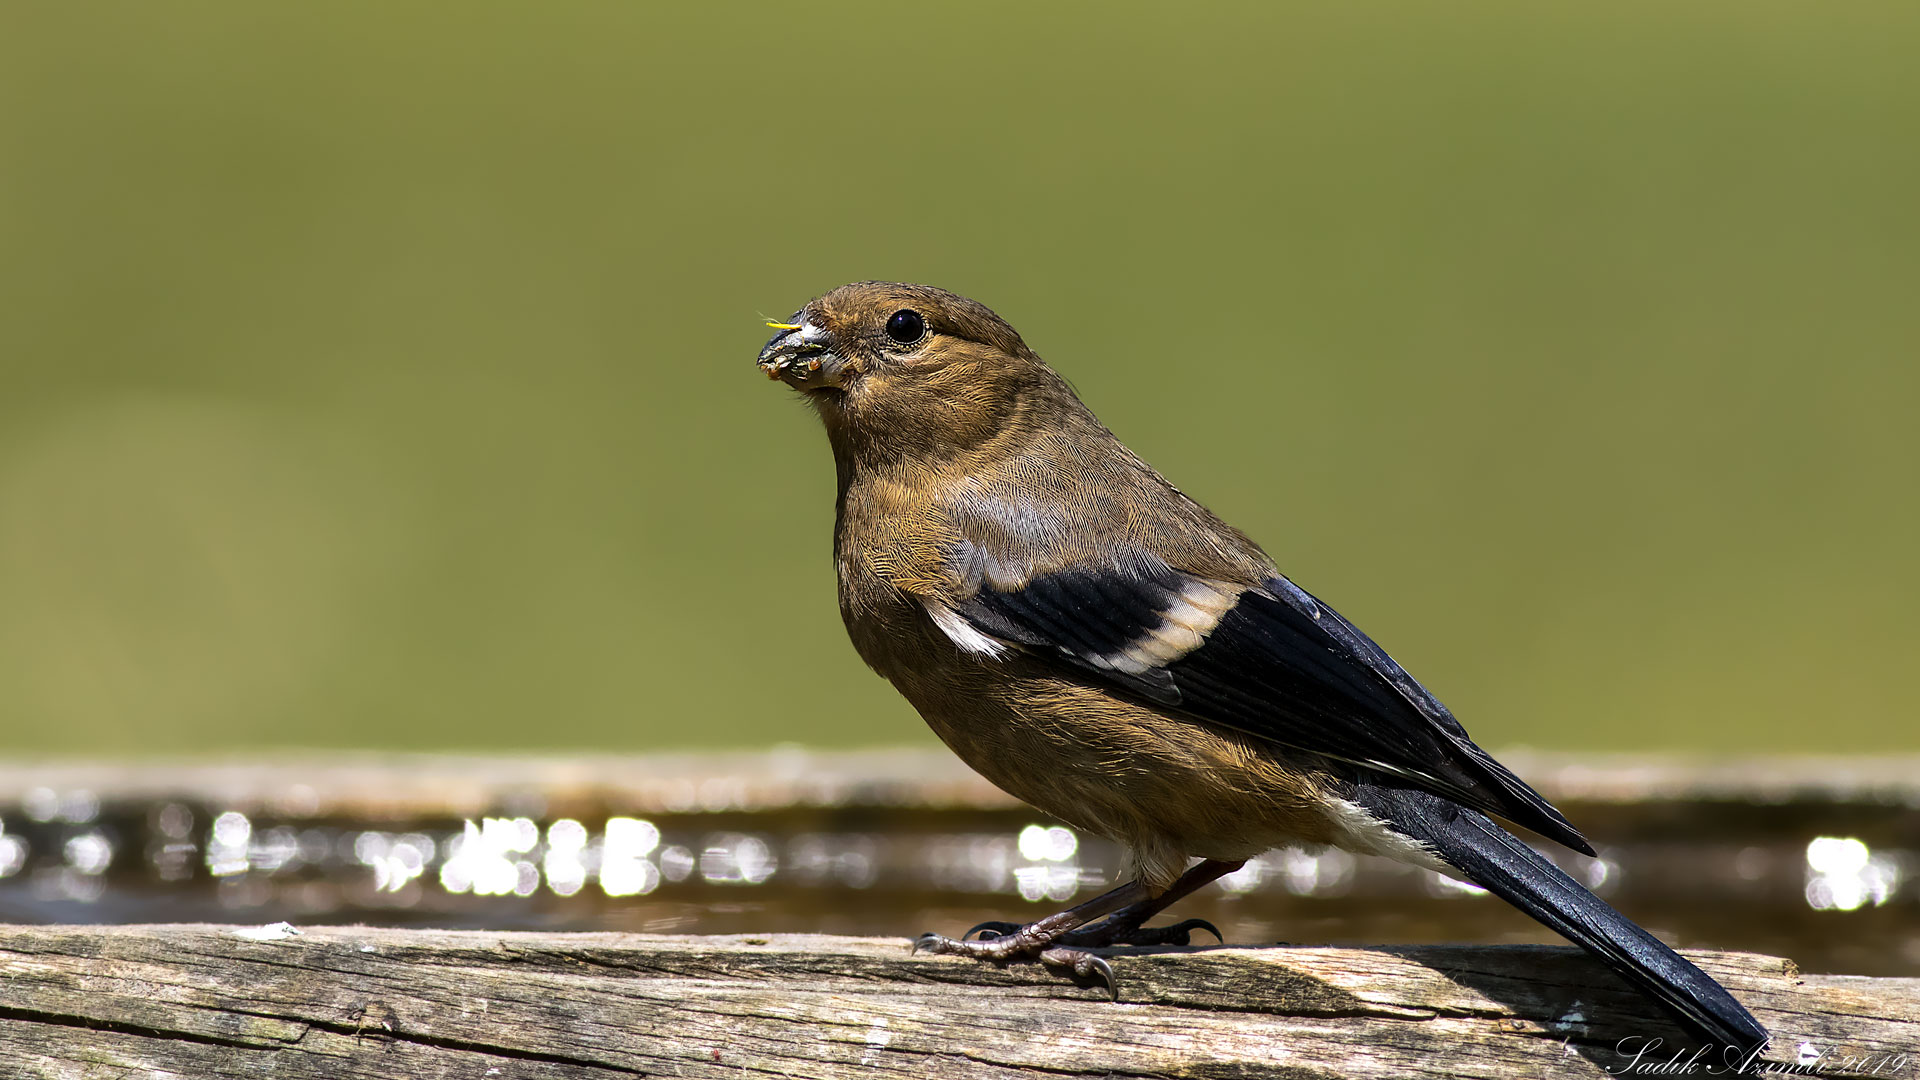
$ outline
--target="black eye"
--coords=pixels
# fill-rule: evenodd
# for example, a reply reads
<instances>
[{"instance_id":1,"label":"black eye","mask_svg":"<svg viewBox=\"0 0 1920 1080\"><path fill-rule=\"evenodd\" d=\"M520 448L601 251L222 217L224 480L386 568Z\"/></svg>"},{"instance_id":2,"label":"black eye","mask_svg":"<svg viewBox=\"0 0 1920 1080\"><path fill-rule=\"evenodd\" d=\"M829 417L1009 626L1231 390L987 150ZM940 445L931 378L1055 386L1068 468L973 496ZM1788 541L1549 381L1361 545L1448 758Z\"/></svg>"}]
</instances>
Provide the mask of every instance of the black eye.
<instances>
[{"instance_id":1,"label":"black eye","mask_svg":"<svg viewBox=\"0 0 1920 1080\"><path fill-rule=\"evenodd\" d=\"M909 309L902 309L892 314L886 323L885 332L890 339L901 345L912 345L921 340L926 334L927 329L923 317L918 313Z\"/></svg>"}]
</instances>

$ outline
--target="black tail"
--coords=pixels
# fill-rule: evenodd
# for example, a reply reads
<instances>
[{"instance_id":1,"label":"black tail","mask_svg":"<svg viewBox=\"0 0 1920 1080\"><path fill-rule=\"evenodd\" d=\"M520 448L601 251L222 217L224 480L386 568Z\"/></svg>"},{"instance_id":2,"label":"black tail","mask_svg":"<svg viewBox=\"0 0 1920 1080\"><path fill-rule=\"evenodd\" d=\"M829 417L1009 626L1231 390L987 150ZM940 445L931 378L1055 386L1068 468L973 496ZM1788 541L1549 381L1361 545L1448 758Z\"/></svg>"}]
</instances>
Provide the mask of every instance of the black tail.
<instances>
[{"instance_id":1,"label":"black tail","mask_svg":"<svg viewBox=\"0 0 1920 1080\"><path fill-rule=\"evenodd\" d=\"M1425 792L1361 784L1353 799L1397 831L1425 844L1473 882L1495 894L1583 948L1671 1010L1690 1031L1718 1045L1735 1047L1743 1057L1765 1046L1770 1034L1717 982L1567 876L1559 868L1484 815Z\"/></svg>"}]
</instances>

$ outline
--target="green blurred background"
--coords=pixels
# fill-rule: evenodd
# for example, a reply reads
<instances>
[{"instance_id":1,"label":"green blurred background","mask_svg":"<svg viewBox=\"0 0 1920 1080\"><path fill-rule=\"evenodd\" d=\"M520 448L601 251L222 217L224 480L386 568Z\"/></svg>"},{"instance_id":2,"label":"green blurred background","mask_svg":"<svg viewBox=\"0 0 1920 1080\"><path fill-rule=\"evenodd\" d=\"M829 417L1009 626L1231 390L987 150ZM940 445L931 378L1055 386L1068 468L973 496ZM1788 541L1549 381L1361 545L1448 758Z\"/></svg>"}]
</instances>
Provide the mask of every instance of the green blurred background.
<instances>
[{"instance_id":1,"label":"green blurred background","mask_svg":"<svg viewBox=\"0 0 1920 1080\"><path fill-rule=\"evenodd\" d=\"M1912 702L1920 445L1920 6L1786 3L1547 5L259 4L10 5L0 52L0 751L111 752L288 745L567 749L931 740L844 641L831 583L832 466L815 419L751 364L773 317L848 279L934 282L991 304L1075 383L1108 424L1171 479L1264 542L1283 567L1379 638L1491 745L1869 750L1920 747Z\"/></svg>"}]
</instances>

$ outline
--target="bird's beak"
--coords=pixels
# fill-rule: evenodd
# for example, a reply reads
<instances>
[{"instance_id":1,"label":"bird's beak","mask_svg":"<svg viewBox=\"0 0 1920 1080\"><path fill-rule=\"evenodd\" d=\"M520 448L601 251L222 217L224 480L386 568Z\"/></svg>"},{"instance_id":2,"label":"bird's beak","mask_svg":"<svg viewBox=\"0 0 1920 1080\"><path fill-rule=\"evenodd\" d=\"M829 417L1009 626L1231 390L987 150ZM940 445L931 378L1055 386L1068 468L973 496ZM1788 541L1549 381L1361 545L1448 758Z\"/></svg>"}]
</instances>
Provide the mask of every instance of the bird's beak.
<instances>
[{"instance_id":1,"label":"bird's beak","mask_svg":"<svg viewBox=\"0 0 1920 1080\"><path fill-rule=\"evenodd\" d=\"M843 362L833 351L827 333L797 314L796 321L788 323L767 322L776 332L759 353L758 364L770 379L784 380L798 389L813 389L838 386Z\"/></svg>"}]
</instances>

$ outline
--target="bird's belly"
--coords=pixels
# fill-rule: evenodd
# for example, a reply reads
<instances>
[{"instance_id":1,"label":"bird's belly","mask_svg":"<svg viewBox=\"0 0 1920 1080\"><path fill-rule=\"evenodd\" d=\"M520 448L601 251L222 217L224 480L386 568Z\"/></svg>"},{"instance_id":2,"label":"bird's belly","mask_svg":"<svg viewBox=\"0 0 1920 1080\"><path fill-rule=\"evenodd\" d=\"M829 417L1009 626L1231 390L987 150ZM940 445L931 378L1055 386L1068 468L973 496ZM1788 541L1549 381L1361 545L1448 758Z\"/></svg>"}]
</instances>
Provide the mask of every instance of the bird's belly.
<instances>
[{"instance_id":1,"label":"bird's belly","mask_svg":"<svg viewBox=\"0 0 1920 1080\"><path fill-rule=\"evenodd\" d=\"M1241 860L1285 844L1328 844L1346 839L1329 810L1331 776L1315 758L1290 756L1271 743L1172 715L1070 678L1040 660L1017 653L996 660L960 653L912 600L855 608L843 581L843 613L856 651L908 699L938 736L967 764L1007 793L1079 829L1116 840L1129 850L1129 867L1157 889L1171 883L1193 858Z\"/></svg>"}]
</instances>

